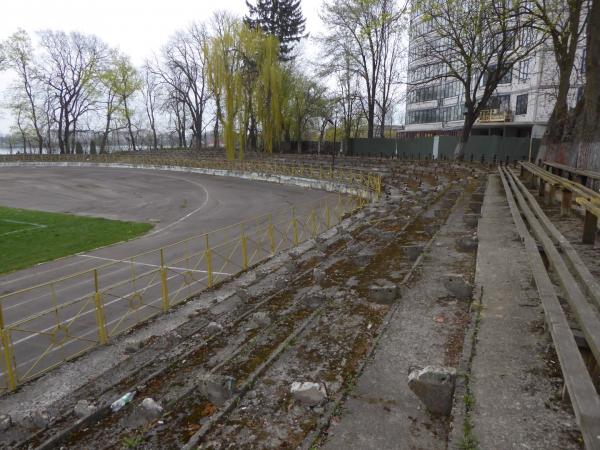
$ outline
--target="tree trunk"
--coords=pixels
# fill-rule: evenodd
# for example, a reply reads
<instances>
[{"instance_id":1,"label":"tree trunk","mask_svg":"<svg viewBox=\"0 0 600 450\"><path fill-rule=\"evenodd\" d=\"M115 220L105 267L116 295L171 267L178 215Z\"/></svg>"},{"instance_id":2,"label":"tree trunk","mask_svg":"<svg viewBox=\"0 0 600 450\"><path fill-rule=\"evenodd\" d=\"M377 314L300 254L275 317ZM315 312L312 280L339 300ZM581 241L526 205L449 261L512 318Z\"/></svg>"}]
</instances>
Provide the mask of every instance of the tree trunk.
<instances>
[{"instance_id":1,"label":"tree trunk","mask_svg":"<svg viewBox=\"0 0 600 450\"><path fill-rule=\"evenodd\" d=\"M132 149L135 153L136 149L136 145L135 138L132 128L131 117L129 109L128 110L127 99L125 98L124 97L123 102L125 113L127 123L127 127L131 142Z\"/></svg>"},{"instance_id":2,"label":"tree trunk","mask_svg":"<svg viewBox=\"0 0 600 450\"><path fill-rule=\"evenodd\" d=\"M453 156L455 160L463 160L465 151L466 145L470 137L473 126L476 120L476 115L473 111L469 111L465 116L465 119L462 132L456 145Z\"/></svg>"},{"instance_id":3,"label":"tree trunk","mask_svg":"<svg viewBox=\"0 0 600 450\"><path fill-rule=\"evenodd\" d=\"M588 18L586 48L587 46L586 59L586 83L583 94L581 107L577 110L575 134L576 140L582 142L590 142L600 140L600 128L598 125L600 122L600 30L598 26L600 22L600 0L593 0Z\"/></svg>"}]
</instances>

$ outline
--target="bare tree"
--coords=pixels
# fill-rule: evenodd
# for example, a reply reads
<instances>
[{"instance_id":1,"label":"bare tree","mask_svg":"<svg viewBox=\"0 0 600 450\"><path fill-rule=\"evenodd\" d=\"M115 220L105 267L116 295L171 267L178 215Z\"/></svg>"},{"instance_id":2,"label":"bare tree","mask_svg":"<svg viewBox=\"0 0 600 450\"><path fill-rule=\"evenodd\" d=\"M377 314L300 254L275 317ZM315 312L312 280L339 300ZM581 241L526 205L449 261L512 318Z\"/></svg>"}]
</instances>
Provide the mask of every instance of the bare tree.
<instances>
[{"instance_id":1,"label":"bare tree","mask_svg":"<svg viewBox=\"0 0 600 450\"><path fill-rule=\"evenodd\" d=\"M143 69L143 82L142 95L144 102L146 117L147 117L152 137L152 150L158 150L158 144L156 122L156 116L159 103L160 91L160 86L156 76L151 71L149 63L147 61Z\"/></svg>"},{"instance_id":2,"label":"bare tree","mask_svg":"<svg viewBox=\"0 0 600 450\"><path fill-rule=\"evenodd\" d=\"M392 51L392 45L397 44L396 35L401 32L402 19L406 11L406 6L399 6L394 0L327 0L323 7L321 18L331 31L321 39L326 55L330 56L329 61L336 65L334 59L342 56L347 59L352 71L362 80L362 105L367 121L367 137L373 138L376 116L377 99L380 94L382 82L386 84L386 89L390 88L390 59L396 59ZM388 106L389 97L386 93L386 100L380 104L380 114L385 116ZM382 77L383 68L387 66L388 72Z\"/></svg>"},{"instance_id":3,"label":"bare tree","mask_svg":"<svg viewBox=\"0 0 600 450\"><path fill-rule=\"evenodd\" d=\"M176 33L163 50L161 61L151 65L151 72L155 74L166 88L172 101L184 105L191 118L192 143L197 150L201 147L205 109L209 98L209 91L207 81L205 48L208 38L208 34L204 25L194 24L186 30ZM182 117L179 106L176 106L175 111L179 122Z\"/></svg>"},{"instance_id":4,"label":"bare tree","mask_svg":"<svg viewBox=\"0 0 600 450\"><path fill-rule=\"evenodd\" d=\"M428 64L440 68L439 72L427 78L423 82L452 79L458 81L462 86L464 93L464 122L463 129L454 152L454 158L462 158L474 124L482 110L486 108L499 83L509 74L518 62L528 59L543 41L545 37L532 27L534 18L525 10L523 1L515 0L448 0L441 2L437 0L423 0L417 4L413 16L413 21L419 19L430 26L431 34L420 40L412 40L410 50L415 58L421 58Z\"/></svg>"},{"instance_id":5,"label":"bare tree","mask_svg":"<svg viewBox=\"0 0 600 450\"><path fill-rule=\"evenodd\" d=\"M14 70L18 78L18 90L21 94L25 102L22 106L27 106L25 111L20 110L20 114L29 118L37 140L38 151L41 155L43 151L44 140L42 134L37 101L39 86L39 77L36 71L36 63L34 59L34 52L30 37L24 30L20 29L9 37L4 45L4 53L8 66Z\"/></svg>"},{"instance_id":6,"label":"bare tree","mask_svg":"<svg viewBox=\"0 0 600 450\"><path fill-rule=\"evenodd\" d=\"M45 57L42 72L44 81L51 89L51 93L56 98L57 108L55 119L58 128L57 132L59 145L61 153L72 153L71 140L76 130L78 120L95 106L99 69L107 54L107 46L95 36L74 32L67 34L62 31L40 31L41 45L45 53Z\"/></svg>"}]
</instances>

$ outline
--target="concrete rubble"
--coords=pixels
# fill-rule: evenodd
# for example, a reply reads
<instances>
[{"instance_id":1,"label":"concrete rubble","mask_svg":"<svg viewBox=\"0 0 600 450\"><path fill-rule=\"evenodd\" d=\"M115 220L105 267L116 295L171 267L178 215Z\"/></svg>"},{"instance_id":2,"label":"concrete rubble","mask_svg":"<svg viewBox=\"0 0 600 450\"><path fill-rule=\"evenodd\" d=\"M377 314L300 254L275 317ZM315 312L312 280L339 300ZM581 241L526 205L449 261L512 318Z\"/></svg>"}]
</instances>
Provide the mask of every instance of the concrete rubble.
<instances>
[{"instance_id":1,"label":"concrete rubble","mask_svg":"<svg viewBox=\"0 0 600 450\"><path fill-rule=\"evenodd\" d=\"M309 406L315 406L320 404L327 399L327 392L324 385L320 383L310 382L293 382L290 388L290 392L294 398L296 400Z\"/></svg>"},{"instance_id":2,"label":"concrete rubble","mask_svg":"<svg viewBox=\"0 0 600 450\"><path fill-rule=\"evenodd\" d=\"M473 292L473 288L472 284L467 281L463 275L459 274L446 274L443 278L444 287L447 289L450 294L460 300L471 300Z\"/></svg>"},{"instance_id":3,"label":"concrete rubble","mask_svg":"<svg viewBox=\"0 0 600 450\"><path fill-rule=\"evenodd\" d=\"M207 325L206 330L210 335L219 333L223 331L223 327L222 325L218 323L213 321L214 322L211 322Z\"/></svg>"},{"instance_id":4,"label":"concrete rubble","mask_svg":"<svg viewBox=\"0 0 600 450\"><path fill-rule=\"evenodd\" d=\"M456 382L456 370L452 368L441 367L437 366L428 366L422 369L415 368L409 373L408 380L408 384L410 388L417 396L431 413L444 416L449 416L452 410L453 399Z\"/></svg>"},{"instance_id":5,"label":"concrete rubble","mask_svg":"<svg viewBox=\"0 0 600 450\"><path fill-rule=\"evenodd\" d=\"M235 380L233 377L220 375L206 374L201 376L199 387L201 394L206 397L209 401L218 406L222 406L224 404L234 395L235 389Z\"/></svg>"},{"instance_id":6,"label":"concrete rubble","mask_svg":"<svg viewBox=\"0 0 600 450\"><path fill-rule=\"evenodd\" d=\"M88 416L96 411L96 407L92 403L87 400L79 400L75 405L73 409L73 413L74 413L76 417L81 418Z\"/></svg>"},{"instance_id":7,"label":"concrete rubble","mask_svg":"<svg viewBox=\"0 0 600 450\"><path fill-rule=\"evenodd\" d=\"M6 431L13 425L11 416L7 414L3 414L1 415L0 416L0 431L4 432L5 431Z\"/></svg>"},{"instance_id":8,"label":"concrete rubble","mask_svg":"<svg viewBox=\"0 0 600 450\"><path fill-rule=\"evenodd\" d=\"M161 416L163 411L163 407L153 399L148 397L142 401L141 406L141 412L143 416L150 420L154 419Z\"/></svg>"},{"instance_id":9,"label":"concrete rubble","mask_svg":"<svg viewBox=\"0 0 600 450\"><path fill-rule=\"evenodd\" d=\"M252 315L252 325L256 328L262 328L267 326L271 324L271 319L268 314L267 312L257 312Z\"/></svg>"}]
</instances>

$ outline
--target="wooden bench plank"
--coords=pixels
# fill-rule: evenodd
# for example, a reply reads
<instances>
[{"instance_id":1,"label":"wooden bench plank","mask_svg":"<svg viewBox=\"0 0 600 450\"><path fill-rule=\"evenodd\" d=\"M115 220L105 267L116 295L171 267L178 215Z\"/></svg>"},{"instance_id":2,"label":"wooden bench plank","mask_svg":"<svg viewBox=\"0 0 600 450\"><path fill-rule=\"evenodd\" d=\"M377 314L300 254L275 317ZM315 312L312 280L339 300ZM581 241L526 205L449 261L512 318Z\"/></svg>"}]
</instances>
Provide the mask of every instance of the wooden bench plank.
<instances>
[{"instance_id":1,"label":"wooden bench plank","mask_svg":"<svg viewBox=\"0 0 600 450\"><path fill-rule=\"evenodd\" d=\"M587 449L600 449L600 400L574 338L551 281L546 270L535 241L529 232L520 214L506 180L509 175L501 167L500 172L512 216L525 247L540 298L542 302L548 328L556 350L567 389L570 395L572 405Z\"/></svg>"}]
</instances>

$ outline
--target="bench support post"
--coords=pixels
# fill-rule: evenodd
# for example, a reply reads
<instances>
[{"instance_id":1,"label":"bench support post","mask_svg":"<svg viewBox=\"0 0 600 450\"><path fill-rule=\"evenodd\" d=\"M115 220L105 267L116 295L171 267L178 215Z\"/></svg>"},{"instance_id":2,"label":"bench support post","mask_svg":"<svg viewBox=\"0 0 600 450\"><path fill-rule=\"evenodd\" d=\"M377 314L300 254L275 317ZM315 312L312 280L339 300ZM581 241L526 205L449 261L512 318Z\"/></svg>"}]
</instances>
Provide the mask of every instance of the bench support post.
<instances>
[{"instance_id":1,"label":"bench support post","mask_svg":"<svg viewBox=\"0 0 600 450\"><path fill-rule=\"evenodd\" d=\"M586 209L584 221L583 237L582 242L585 244L594 244L597 231L597 227L598 219L594 214L587 210Z\"/></svg>"},{"instance_id":2,"label":"bench support post","mask_svg":"<svg viewBox=\"0 0 600 450\"><path fill-rule=\"evenodd\" d=\"M543 200L545 193L545 181L540 176L539 181L539 185L538 194Z\"/></svg>"},{"instance_id":3,"label":"bench support post","mask_svg":"<svg viewBox=\"0 0 600 450\"><path fill-rule=\"evenodd\" d=\"M556 188L554 184L550 184L549 189L549 194L547 200L547 205L550 206L554 203L555 198Z\"/></svg>"},{"instance_id":4,"label":"bench support post","mask_svg":"<svg viewBox=\"0 0 600 450\"><path fill-rule=\"evenodd\" d=\"M572 192L566 189L562 189L561 211L561 216L563 217L568 216L570 215L572 200Z\"/></svg>"}]
</instances>

